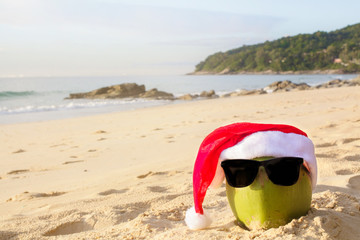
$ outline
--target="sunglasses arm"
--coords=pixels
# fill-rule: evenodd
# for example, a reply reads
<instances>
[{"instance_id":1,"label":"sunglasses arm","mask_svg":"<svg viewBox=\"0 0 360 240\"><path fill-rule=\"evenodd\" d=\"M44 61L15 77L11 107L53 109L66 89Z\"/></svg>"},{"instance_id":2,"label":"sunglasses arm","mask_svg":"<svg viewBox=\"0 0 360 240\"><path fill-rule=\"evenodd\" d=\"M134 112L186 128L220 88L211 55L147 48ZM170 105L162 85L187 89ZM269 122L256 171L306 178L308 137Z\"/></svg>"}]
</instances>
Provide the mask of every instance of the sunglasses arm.
<instances>
[{"instance_id":1,"label":"sunglasses arm","mask_svg":"<svg viewBox=\"0 0 360 240\"><path fill-rule=\"evenodd\" d=\"M309 173L311 172L310 169L310 168L307 162L305 161L304 160L303 164Z\"/></svg>"},{"instance_id":2,"label":"sunglasses arm","mask_svg":"<svg viewBox=\"0 0 360 240\"><path fill-rule=\"evenodd\" d=\"M223 161L218 161L218 165L217 166L215 175L209 187L211 189L216 189L220 187L224 181L225 177L225 175L222 167L221 166L221 162Z\"/></svg>"}]
</instances>

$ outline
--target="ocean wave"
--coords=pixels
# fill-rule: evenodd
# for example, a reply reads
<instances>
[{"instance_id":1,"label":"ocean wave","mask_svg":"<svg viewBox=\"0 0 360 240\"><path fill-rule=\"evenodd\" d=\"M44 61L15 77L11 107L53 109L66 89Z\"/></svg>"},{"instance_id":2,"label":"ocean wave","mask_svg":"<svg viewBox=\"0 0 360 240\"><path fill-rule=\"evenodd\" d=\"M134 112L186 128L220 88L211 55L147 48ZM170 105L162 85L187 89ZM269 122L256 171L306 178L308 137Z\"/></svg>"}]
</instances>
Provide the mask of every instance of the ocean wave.
<instances>
[{"instance_id":1,"label":"ocean wave","mask_svg":"<svg viewBox=\"0 0 360 240\"><path fill-rule=\"evenodd\" d=\"M166 102L166 100L158 100L136 99L125 99L123 100L78 100L66 101L66 103L49 105L30 105L14 107L5 107L7 106L1 107L0 105L0 114L18 114L23 113L44 112L51 111L72 110L90 108L96 108L120 106L143 105L152 104L162 102Z\"/></svg>"},{"instance_id":2,"label":"ocean wave","mask_svg":"<svg viewBox=\"0 0 360 240\"><path fill-rule=\"evenodd\" d=\"M3 98L11 98L18 97L16 98L20 97L31 96L38 94L34 91L0 91L0 99Z\"/></svg>"},{"instance_id":3,"label":"ocean wave","mask_svg":"<svg viewBox=\"0 0 360 240\"><path fill-rule=\"evenodd\" d=\"M30 90L32 91L0 91L0 100L8 100L25 98L28 99L34 97L32 98L43 97L62 96L62 98L66 97L69 93L69 91L60 90L48 91L34 91Z\"/></svg>"}]
</instances>

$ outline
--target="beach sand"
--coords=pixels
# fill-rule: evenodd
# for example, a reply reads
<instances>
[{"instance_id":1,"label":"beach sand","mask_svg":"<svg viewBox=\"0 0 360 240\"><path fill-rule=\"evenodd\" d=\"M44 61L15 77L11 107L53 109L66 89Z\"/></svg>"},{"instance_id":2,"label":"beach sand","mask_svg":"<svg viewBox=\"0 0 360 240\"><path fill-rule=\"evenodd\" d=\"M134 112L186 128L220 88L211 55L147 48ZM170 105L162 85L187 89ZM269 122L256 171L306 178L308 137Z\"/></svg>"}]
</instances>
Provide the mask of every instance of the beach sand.
<instances>
[{"instance_id":1,"label":"beach sand","mask_svg":"<svg viewBox=\"0 0 360 240\"><path fill-rule=\"evenodd\" d=\"M0 239L306 239L359 239L360 232L360 87L341 88L301 91L196 101L124 112L69 119L30 123L0 125ZM243 122L280 123L293 125L305 131L315 144L319 173L318 184L313 194L312 207L308 214L281 227L267 230L247 231L238 226L228 204L224 186L207 192L204 205L210 212L214 220L209 229L197 231L189 230L184 222L185 211L193 205L192 188L192 169L199 146L205 136L218 127L232 123Z\"/></svg>"}]
</instances>

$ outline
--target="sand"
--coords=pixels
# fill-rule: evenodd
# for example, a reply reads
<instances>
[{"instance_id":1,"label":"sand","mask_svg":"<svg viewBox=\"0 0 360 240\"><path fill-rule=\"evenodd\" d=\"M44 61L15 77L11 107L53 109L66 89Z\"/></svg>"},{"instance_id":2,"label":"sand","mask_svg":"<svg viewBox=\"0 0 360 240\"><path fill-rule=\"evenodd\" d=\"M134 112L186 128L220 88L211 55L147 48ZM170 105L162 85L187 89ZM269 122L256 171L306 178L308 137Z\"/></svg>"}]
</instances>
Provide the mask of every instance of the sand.
<instances>
[{"instance_id":1,"label":"sand","mask_svg":"<svg viewBox=\"0 0 360 240\"><path fill-rule=\"evenodd\" d=\"M314 90L196 101L124 112L61 120L29 123L0 125L0 239L291 239L359 239L360 230L360 87ZM312 207L308 214L281 227L267 230L247 231L236 224L226 198L225 187L208 191L204 204L215 220L209 229L197 231L189 230L184 222L185 211L193 205L192 190L192 169L199 145L205 136L219 126L242 121L268 123L283 123L293 125L307 132L315 145L319 171L318 184L313 195Z\"/></svg>"}]
</instances>

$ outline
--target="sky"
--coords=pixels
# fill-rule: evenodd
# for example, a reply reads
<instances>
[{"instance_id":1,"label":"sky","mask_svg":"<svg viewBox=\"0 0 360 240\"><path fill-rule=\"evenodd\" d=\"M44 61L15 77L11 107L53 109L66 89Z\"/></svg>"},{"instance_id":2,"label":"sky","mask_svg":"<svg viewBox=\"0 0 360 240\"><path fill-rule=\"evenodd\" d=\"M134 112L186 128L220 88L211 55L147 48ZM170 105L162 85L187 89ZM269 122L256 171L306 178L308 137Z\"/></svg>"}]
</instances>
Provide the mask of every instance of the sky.
<instances>
[{"instance_id":1,"label":"sky","mask_svg":"<svg viewBox=\"0 0 360 240\"><path fill-rule=\"evenodd\" d=\"M331 31L360 22L360 1L356 0L305 0L299 1L277 0L181 0L176 1L164 0L0 0L0 77L97 76L149 75L177 75L192 72L197 64L211 54L243 46L294 35L319 31Z\"/></svg>"}]
</instances>

